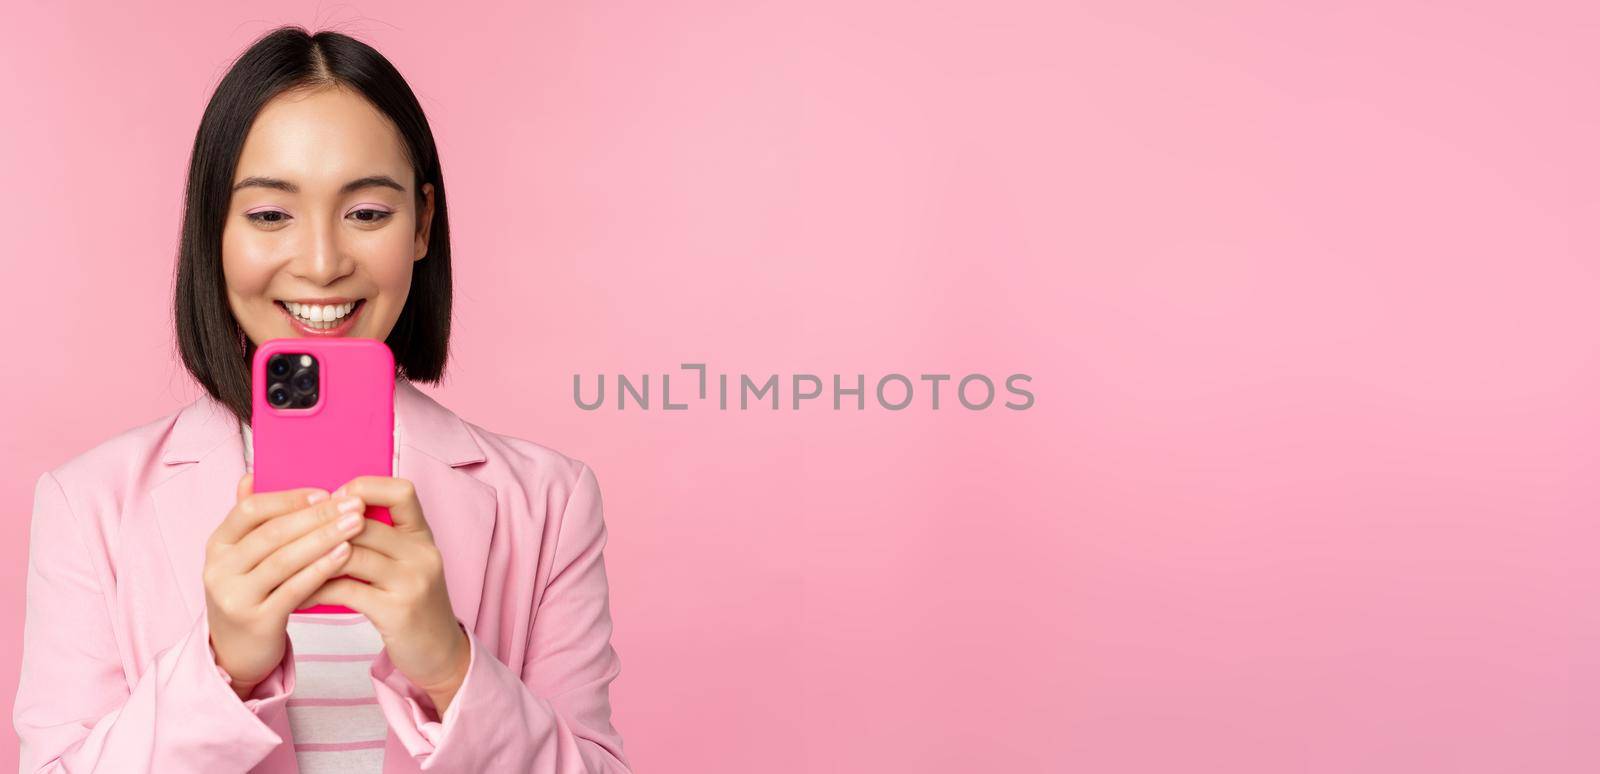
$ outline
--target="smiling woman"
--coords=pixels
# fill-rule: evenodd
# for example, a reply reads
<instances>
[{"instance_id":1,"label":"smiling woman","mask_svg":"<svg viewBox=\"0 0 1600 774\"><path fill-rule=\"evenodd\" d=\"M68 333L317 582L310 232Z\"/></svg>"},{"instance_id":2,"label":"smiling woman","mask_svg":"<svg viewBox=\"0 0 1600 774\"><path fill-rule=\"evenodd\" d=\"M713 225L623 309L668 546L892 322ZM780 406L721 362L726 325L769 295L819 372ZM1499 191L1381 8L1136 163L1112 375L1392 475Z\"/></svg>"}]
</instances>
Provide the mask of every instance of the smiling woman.
<instances>
[{"instance_id":1,"label":"smiling woman","mask_svg":"<svg viewBox=\"0 0 1600 774\"><path fill-rule=\"evenodd\" d=\"M285 27L264 36L234 62L204 111L191 156L173 305L180 359L206 393L179 411L119 434L38 477L31 531L22 666L14 713L23 771L240 772L518 771L539 774L628 773L620 735L611 722L609 686L621 669L613 647L603 549L607 536L596 475L585 463L539 444L469 424L412 385L441 379L448 353L452 289L445 189L437 148L421 107L397 70L372 47L342 34ZM268 339L357 336L387 342L395 363L393 476L358 476L335 488L254 492L250 363ZM292 612L322 603L356 611L328 616ZM362 517L371 506L387 507L394 523Z\"/></svg>"}]
</instances>

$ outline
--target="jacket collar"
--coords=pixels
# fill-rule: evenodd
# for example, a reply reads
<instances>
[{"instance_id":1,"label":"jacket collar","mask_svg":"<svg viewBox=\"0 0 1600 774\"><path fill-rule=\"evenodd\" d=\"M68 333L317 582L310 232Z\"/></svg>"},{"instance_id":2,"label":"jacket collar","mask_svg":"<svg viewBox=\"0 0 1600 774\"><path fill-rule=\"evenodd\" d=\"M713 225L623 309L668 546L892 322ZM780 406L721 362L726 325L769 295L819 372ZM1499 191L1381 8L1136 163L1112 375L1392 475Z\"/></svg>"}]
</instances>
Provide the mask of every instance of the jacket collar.
<instances>
[{"instance_id":1,"label":"jacket collar","mask_svg":"<svg viewBox=\"0 0 1600 774\"><path fill-rule=\"evenodd\" d=\"M463 420L404 379L396 379L395 408L398 442L394 475L412 481L435 542L445 559L446 585L455 613L469 627L476 626L490 543L496 520L496 490L472 474L472 465L486 461L486 455ZM166 465L183 466L151 491L155 513L180 590L192 618L205 609L202 574L206 541L236 501L236 485L245 472L243 440L239 421L225 406L205 393L180 411L162 449L161 459Z\"/></svg>"}]
</instances>

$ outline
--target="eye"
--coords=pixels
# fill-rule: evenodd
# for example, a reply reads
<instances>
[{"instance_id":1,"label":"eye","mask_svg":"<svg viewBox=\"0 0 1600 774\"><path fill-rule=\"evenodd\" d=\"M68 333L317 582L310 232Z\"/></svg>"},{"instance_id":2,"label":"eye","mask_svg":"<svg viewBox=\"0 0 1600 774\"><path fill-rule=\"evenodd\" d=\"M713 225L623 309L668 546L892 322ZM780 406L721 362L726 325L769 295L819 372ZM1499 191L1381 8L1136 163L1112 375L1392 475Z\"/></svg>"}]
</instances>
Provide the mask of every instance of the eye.
<instances>
[{"instance_id":1,"label":"eye","mask_svg":"<svg viewBox=\"0 0 1600 774\"><path fill-rule=\"evenodd\" d=\"M387 219L392 216L393 212L368 208L362 208L351 213L352 218L366 212L371 217L356 217L355 219L363 223L378 223Z\"/></svg>"},{"instance_id":2,"label":"eye","mask_svg":"<svg viewBox=\"0 0 1600 774\"><path fill-rule=\"evenodd\" d=\"M260 224L269 224L274 225L282 223L289 219L288 213L279 210L266 210L246 214L245 217L255 223Z\"/></svg>"}]
</instances>

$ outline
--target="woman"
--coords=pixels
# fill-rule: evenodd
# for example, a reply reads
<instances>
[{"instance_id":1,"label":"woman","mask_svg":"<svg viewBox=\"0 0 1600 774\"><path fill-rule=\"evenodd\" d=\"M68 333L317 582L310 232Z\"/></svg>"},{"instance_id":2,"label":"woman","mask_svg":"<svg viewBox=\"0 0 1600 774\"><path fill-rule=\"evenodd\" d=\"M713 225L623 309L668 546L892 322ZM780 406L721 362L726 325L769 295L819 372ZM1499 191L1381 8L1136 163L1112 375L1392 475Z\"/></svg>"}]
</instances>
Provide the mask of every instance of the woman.
<instances>
[{"instance_id":1,"label":"woman","mask_svg":"<svg viewBox=\"0 0 1600 774\"><path fill-rule=\"evenodd\" d=\"M437 383L445 367L452 300L445 189L431 129L409 87L384 56L348 36L287 26L260 39L230 68L207 106L193 147L176 285L175 318L182 360L207 394L178 412L116 436L38 478L32 524L22 673L15 708L22 771L188 772L628 772L620 736L610 720L609 685L621 669L611 632L603 554L606 535L597 480L587 465L545 447L470 425L416 389L413 380ZM261 341L289 336L358 336L386 341L397 361L395 477L358 477L332 493L309 489L256 494L249 471L250 358ZM293 613L316 603L344 605L357 612L331 616ZM389 507L394 525L358 517L368 504Z\"/></svg>"}]
</instances>

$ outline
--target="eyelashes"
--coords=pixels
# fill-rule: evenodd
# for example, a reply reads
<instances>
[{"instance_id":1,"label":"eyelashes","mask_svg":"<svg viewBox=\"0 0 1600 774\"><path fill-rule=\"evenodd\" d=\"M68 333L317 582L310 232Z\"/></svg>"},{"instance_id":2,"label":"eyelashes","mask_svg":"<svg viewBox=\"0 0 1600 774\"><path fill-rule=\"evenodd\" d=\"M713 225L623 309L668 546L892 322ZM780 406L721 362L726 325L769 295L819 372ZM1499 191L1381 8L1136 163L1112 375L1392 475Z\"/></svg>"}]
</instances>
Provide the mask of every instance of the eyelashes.
<instances>
[{"instance_id":1,"label":"eyelashes","mask_svg":"<svg viewBox=\"0 0 1600 774\"><path fill-rule=\"evenodd\" d=\"M270 210L244 214L246 218L256 224L270 224L274 225L284 222L288 219L287 214L276 210Z\"/></svg>"},{"instance_id":2,"label":"eyelashes","mask_svg":"<svg viewBox=\"0 0 1600 774\"><path fill-rule=\"evenodd\" d=\"M291 219L288 214L280 210L267 210L244 214L246 218L256 224L275 226ZM390 219L394 213L390 211L368 208L362 208L351 212L347 217L353 217L363 213L370 213L372 217L354 217L357 222L365 224L378 224Z\"/></svg>"},{"instance_id":3,"label":"eyelashes","mask_svg":"<svg viewBox=\"0 0 1600 774\"><path fill-rule=\"evenodd\" d=\"M391 217L393 213L388 211L367 208L363 208L352 212L351 216L361 213L371 213L376 217L365 219L358 218L357 220L364 223L379 223L384 221Z\"/></svg>"}]
</instances>

